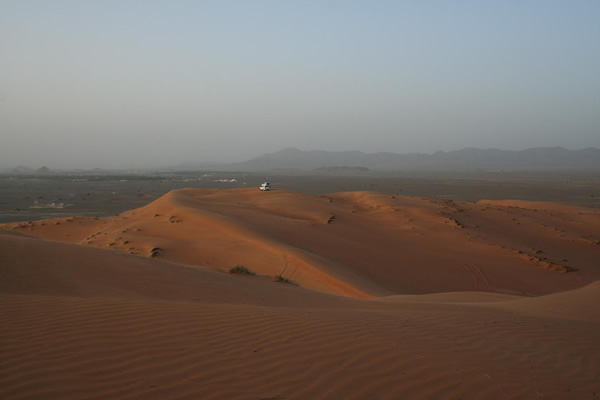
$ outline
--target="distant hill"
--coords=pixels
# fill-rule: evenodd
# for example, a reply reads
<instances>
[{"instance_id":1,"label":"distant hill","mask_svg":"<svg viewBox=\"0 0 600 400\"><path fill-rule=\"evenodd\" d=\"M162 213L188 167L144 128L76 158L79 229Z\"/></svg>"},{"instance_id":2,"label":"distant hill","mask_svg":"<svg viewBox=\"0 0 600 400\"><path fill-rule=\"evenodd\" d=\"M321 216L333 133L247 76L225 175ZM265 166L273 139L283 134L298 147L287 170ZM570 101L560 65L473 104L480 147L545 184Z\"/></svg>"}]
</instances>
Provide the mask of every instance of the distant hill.
<instances>
[{"instance_id":1,"label":"distant hill","mask_svg":"<svg viewBox=\"0 0 600 400\"><path fill-rule=\"evenodd\" d=\"M212 170L219 169L227 164L216 163L212 162L200 162L186 161L179 164L169 168L169 170L178 171L189 171L208 170Z\"/></svg>"},{"instance_id":2,"label":"distant hill","mask_svg":"<svg viewBox=\"0 0 600 400\"><path fill-rule=\"evenodd\" d=\"M363 167L348 167L345 166L341 167L321 167L313 169L313 171L319 174L328 175L351 175L364 174L370 172L370 169Z\"/></svg>"},{"instance_id":3,"label":"distant hill","mask_svg":"<svg viewBox=\"0 0 600 400\"><path fill-rule=\"evenodd\" d=\"M18 166L9 171L11 173L19 175L33 174L35 171L32 169L28 167L20 165L21 166Z\"/></svg>"},{"instance_id":4,"label":"distant hill","mask_svg":"<svg viewBox=\"0 0 600 400\"><path fill-rule=\"evenodd\" d=\"M325 151L305 151L294 148L289 148L276 152L266 154L244 162L222 165L221 169L245 171L280 170L311 170L333 168L366 168L373 170L473 170L508 169L600 168L600 149L590 148L578 150L570 150L559 147L533 148L520 151L469 148L455 151L426 154L417 153L401 154L383 152L375 153L365 153L358 151L333 152Z\"/></svg>"},{"instance_id":5,"label":"distant hill","mask_svg":"<svg viewBox=\"0 0 600 400\"><path fill-rule=\"evenodd\" d=\"M34 172L37 174L44 175L48 174L52 174L53 172L51 169L45 166L39 168Z\"/></svg>"},{"instance_id":6,"label":"distant hill","mask_svg":"<svg viewBox=\"0 0 600 400\"><path fill-rule=\"evenodd\" d=\"M9 168L1 169L0 172L1 174L18 175L50 175L56 172L45 166L35 169L26 166L20 165L13 168Z\"/></svg>"}]
</instances>

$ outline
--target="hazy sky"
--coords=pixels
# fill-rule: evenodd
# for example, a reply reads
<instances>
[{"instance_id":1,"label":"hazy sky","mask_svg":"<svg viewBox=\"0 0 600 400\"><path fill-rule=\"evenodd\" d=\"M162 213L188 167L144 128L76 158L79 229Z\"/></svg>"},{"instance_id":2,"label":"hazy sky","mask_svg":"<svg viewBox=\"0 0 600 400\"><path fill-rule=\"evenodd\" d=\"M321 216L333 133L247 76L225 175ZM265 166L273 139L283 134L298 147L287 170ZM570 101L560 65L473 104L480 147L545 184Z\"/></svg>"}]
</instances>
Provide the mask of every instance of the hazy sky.
<instances>
[{"instance_id":1,"label":"hazy sky","mask_svg":"<svg viewBox=\"0 0 600 400\"><path fill-rule=\"evenodd\" d=\"M411 152L430 152L470 147L513 149L541 146L600 147L600 0L442 1L290 1L168 1L0 0L0 168L20 165L55 167L124 167L165 166L185 161L238 161L286 147L306 149Z\"/></svg>"}]
</instances>

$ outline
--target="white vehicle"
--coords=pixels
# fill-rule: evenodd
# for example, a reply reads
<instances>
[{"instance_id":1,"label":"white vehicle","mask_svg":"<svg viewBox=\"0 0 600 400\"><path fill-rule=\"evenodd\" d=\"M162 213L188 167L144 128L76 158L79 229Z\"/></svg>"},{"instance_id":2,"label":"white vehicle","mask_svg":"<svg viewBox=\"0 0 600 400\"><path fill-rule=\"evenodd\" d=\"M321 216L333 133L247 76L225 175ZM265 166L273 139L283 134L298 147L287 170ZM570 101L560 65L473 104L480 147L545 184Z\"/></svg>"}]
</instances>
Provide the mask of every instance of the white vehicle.
<instances>
[{"instance_id":1,"label":"white vehicle","mask_svg":"<svg viewBox=\"0 0 600 400\"><path fill-rule=\"evenodd\" d=\"M269 182L265 182L261 184L259 188L260 188L261 191L270 191L270 184Z\"/></svg>"}]
</instances>

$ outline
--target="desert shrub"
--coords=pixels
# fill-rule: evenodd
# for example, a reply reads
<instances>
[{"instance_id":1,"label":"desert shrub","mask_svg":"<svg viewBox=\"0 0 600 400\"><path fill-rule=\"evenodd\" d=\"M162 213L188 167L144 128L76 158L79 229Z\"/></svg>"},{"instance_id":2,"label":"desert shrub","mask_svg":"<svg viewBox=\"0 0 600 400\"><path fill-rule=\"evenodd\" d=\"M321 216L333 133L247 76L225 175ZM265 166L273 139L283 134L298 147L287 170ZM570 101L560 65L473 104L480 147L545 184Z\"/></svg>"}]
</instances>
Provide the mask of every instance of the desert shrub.
<instances>
[{"instance_id":1,"label":"desert shrub","mask_svg":"<svg viewBox=\"0 0 600 400\"><path fill-rule=\"evenodd\" d=\"M236 265L229 270L229 273L233 274L237 274L254 276L256 275L255 273L251 271L246 267L242 265Z\"/></svg>"},{"instance_id":2,"label":"desert shrub","mask_svg":"<svg viewBox=\"0 0 600 400\"><path fill-rule=\"evenodd\" d=\"M299 284L298 283L294 281L284 277L280 275L277 275L272 279L276 282L285 283L290 284L295 286L299 286Z\"/></svg>"},{"instance_id":3,"label":"desert shrub","mask_svg":"<svg viewBox=\"0 0 600 400\"><path fill-rule=\"evenodd\" d=\"M154 258L160 255L160 253L162 250L162 249L158 247L155 247L150 250L150 257Z\"/></svg>"}]
</instances>

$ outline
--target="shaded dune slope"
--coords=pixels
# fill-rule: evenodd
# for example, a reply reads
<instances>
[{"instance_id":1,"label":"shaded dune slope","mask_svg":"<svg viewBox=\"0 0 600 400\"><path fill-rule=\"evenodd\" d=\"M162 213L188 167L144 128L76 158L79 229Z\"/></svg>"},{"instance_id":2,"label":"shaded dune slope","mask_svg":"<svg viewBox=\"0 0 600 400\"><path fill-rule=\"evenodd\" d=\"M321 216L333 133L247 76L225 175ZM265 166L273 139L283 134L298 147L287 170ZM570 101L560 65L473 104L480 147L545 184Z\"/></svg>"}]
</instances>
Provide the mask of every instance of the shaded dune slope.
<instances>
[{"instance_id":1,"label":"shaded dune slope","mask_svg":"<svg viewBox=\"0 0 600 400\"><path fill-rule=\"evenodd\" d=\"M416 294L455 291L481 291L525 295L538 295L576 288L600 279L600 266L591 260L600 259L600 214L599 210L548 204L482 201L477 203L436 200L362 192L314 196L282 191L262 193L254 189L214 190L185 189L171 192L147 206L112 217L102 218L77 217L4 225L10 229L47 239L84 244L184 264L225 269L241 263L261 275L271 276L281 275L313 290L359 298L367 298L397 294Z\"/></svg>"},{"instance_id":2,"label":"shaded dune slope","mask_svg":"<svg viewBox=\"0 0 600 400\"><path fill-rule=\"evenodd\" d=\"M598 284L534 299L491 293L445 293L417 296L394 296L384 299L364 300L321 293L294 286L276 283L265 277L234 276L211 268L188 266L75 244L53 242L0 230L0 313L3 317L0 332L0 398L7 399L225 399L340 399L456 398L517 399L547 398L562 399L593 398L600 390L600 328L594 308L588 303L598 304ZM546 315L556 302L563 304L561 312ZM577 319L569 316L578 311Z\"/></svg>"}]
</instances>

